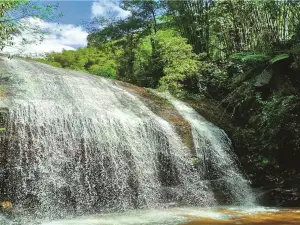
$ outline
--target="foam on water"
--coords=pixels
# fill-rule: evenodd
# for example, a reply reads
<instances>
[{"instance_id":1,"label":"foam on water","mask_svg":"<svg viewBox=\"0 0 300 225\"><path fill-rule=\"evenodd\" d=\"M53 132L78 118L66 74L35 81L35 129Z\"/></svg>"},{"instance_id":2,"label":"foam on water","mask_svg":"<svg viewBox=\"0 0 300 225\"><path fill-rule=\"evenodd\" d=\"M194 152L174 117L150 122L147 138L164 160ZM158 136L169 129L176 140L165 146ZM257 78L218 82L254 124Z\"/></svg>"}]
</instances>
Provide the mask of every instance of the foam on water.
<instances>
[{"instance_id":1,"label":"foam on water","mask_svg":"<svg viewBox=\"0 0 300 225\"><path fill-rule=\"evenodd\" d=\"M78 217L78 218L49 221L36 220L35 222L30 222L20 219L18 224L35 225L35 224L46 225L177 225L186 223L194 220L201 221L201 219L212 219L215 221L228 221L228 224L236 224L233 218L252 215L254 217L262 213L262 214L269 213L270 216L273 213L280 212L280 209L260 207L244 208L246 207L214 207L204 208L182 207L180 208L176 207L174 208L155 210L156 209L141 210L132 210L121 213L109 213ZM12 221L7 220L2 224L0 218L0 224L13 225ZM272 225L272 220L269 224L267 219L266 224ZM238 211L238 215L234 214ZM297 210L292 211L297 213ZM246 225L248 223L242 223Z\"/></svg>"},{"instance_id":2,"label":"foam on water","mask_svg":"<svg viewBox=\"0 0 300 225\"><path fill-rule=\"evenodd\" d=\"M88 218L80 218L71 220L67 220L55 221L47 223L43 223L42 225L75 225L79 224L90 225L97 225L101 224L106 225L135 225L139 224L143 225L148 225L152 224L159 225L171 225L183 223L189 221L188 217L198 217L218 219L223 219L228 217L224 214L219 212L215 209L211 208L204 209L198 208L170 208L172 209L150 210L137 210L119 214L114 214L94 215Z\"/></svg>"}]
</instances>

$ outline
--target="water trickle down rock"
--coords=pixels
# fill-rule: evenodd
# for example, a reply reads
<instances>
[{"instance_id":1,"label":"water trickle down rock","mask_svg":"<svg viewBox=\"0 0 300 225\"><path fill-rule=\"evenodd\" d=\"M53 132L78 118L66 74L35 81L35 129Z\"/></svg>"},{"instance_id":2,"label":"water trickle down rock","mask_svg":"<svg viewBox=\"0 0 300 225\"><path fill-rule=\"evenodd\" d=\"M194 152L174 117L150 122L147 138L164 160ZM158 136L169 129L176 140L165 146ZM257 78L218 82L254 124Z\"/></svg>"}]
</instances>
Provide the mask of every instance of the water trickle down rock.
<instances>
[{"instance_id":1,"label":"water trickle down rock","mask_svg":"<svg viewBox=\"0 0 300 225\"><path fill-rule=\"evenodd\" d=\"M220 204L233 204L246 205L250 206L255 204L255 199L253 195L248 181L243 176L238 167L238 161L232 147L231 142L225 132L214 125L201 116L192 108L186 104L174 98L170 95L166 93L157 93L170 101L178 111L191 125L195 148L198 155L200 165L204 175L207 185L211 187L214 192L217 199Z\"/></svg>"}]
</instances>

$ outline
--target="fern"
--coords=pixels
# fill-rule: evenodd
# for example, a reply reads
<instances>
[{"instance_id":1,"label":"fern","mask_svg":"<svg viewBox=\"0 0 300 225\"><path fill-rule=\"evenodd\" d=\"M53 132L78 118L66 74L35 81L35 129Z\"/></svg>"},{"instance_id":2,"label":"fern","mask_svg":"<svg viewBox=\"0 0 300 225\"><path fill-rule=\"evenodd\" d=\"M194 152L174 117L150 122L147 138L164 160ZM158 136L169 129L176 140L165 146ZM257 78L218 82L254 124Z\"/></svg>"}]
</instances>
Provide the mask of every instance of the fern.
<instances>
[{"instance_id":1,"label":"fern","mask_svg":"<svg viewBox=\"0 0 300 225\"><path fill-rule=\"evenodd\" d=\"M247 52L248 53L237 53L231 56L231 60L241 63L251 64L255 63L268 61L269 57L267 55L263 54Z\"/></svg>"},{"instance_id":2,"label":"fern","mask_svg":"<svg viewBox=\"0 0 300 225\"><path fill-rule=\"evenodd\" d=\"M289 55L287 54L282 54L278 55L272 59L271 59L270 63L271 61L271 64L273 64L283 60L289 58Z\"/></svg>"}]
</instances>

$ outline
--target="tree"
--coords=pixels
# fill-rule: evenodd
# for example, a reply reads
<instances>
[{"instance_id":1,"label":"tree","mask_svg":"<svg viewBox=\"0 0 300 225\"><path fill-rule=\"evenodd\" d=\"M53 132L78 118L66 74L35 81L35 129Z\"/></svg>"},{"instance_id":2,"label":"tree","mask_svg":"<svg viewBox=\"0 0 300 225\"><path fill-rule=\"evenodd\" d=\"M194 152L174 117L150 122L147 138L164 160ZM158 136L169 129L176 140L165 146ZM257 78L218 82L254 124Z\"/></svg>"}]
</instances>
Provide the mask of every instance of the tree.
<instances>
[{"instance_id":1,"label":"tree","mask_svg":"<svg viewBox=\"0 0 300 225\"><path fill-rule=\"evenodd\" d=\"M198 62L197 55L192 52L192 46L186 43L186 39L180 36L178 32L172 29L167 29L163 30L160 30L154 35L147 36L142 39L136 49L135 71L134 72L135 80L137 80L139 85L154 88L160 87L163 90L167 90L176 95L183 95L184 81L193 77L197 76L198 66ZM153 54L153 50L149 41L151 38L155 41L156 49L155 54Z\"/></svg>"},{"instance_id":2,"label":"tree","mask_svg":"<svg viewBox=\"0 0 300 225\"><path fill-rule=\"evenodd\" d=\"M180 96L184 95L184 81L197 75L199 67L199 63L196 54L193 53L191 45L187 44L187 40L179 35L179 33L173 30L168 30L164 31L159 31L155 37L155 41L157 44L157 48L158 54L163 65L163 76L159 79L160 89L171 91L170 92L175 95Z\"/></svg>"},{"instance_id":3,"label":"tree","mask_svg":"<svg viewBox=\"0 0 300 225\"><path fill-rule=\"evenodd\" d=\"M156 33L158 28L157 25L157 17L159 14L159 9L160 11L162 7L161 1L149 0L145 1L141 0L123 0L121 5L125 10L129 10L134 17L139 19L143 21L143 24L140 25L145 27L143 28L149 29L150 33L153 28L153 32Z\"/></svg>"},{"instance_id":4,"label":"tree","mask_svg":"<svg viewBox=\"0 0 300 225\"><path fill-rule=\"evenodd\" d=\"M21 4L21 1L2 1L0 4L0 45L1 51L6 45L10 45L11 43L11 37L10 39L12 33L16 32L16 28L15 23L14 23L9 19L7 19L6 12L13 9L17 7Z\"/></svg>"},{"instance_id":5,"label":"tree","mask_svg":"<svg viewBox=\"0 0 300 225\"><path fill-rule=\"evenodd\" d=\"M35 27L24 26L24 19L29 18L34 18L49 19L57 16L61 16L55 13L58 6L55 4L44 4L36 2L32 2L27 0L13 0L11 1L2 1L0 4L0 47L2 50L5 46L9 46L13 45L13 36L21 35L21 31L25 29L30 29L31 32L38 32L42 36L43 32ZM26 41L23 37L24 44L26 44Z\"/></svg>"},{"instance_id":6,"label":"tree","mask_svg":"<svg viewBox=\"0 0 300 225\"><path fill-rule=\"evenodd\" d=\"M183 35L187 38L189 43L193 46L195 52L198 53L204 52L209 53L209 44L210 34L209 30L210 22L209 11L213 3L213 0L202 0L188 1L170 0L167 1L168 9L169 14L173 16L175 20L175 23L180 31L182 35Z\"/></svg>"}]
</instances>

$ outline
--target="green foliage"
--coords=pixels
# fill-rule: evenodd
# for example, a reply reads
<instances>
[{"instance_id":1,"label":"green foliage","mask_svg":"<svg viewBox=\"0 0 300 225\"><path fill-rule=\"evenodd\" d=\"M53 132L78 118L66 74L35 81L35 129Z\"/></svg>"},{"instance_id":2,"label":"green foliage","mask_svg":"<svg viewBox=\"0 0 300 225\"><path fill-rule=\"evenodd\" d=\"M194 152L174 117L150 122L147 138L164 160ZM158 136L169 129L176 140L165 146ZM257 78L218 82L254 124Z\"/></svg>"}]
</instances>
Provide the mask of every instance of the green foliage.
<instances>
[{"instance_id":1,"label":"green foliage","mask_svg":"<svg viewBox=\"0 0 300 225\"><path fill-rule=\"evenodd\" d=\"M103 65L105 66L101 66L99 65L95 64L91 66L90 66L88 70L91 74L93 74L105 77L112 78L116 78L117 74L115 69L111 67L107 66Z\"/></svg>"},{"instance_id":2,"label":"green foliage","mask_svg":"<svg viewBox=\"0 0 300 225\"><path fill-rule=\"evenodd\" d=\"M278 46L292 39L297 40L298 26L299 26L300 6L299 2L295 1L282 1L260 0L240 1L242 0L214 1L197 0L193 1L175 1L169 0L167 2L169 14L173 15L175 19L175 23L183 36L187 38L189 43L193 46L195 52L200 53L206 52L208 55L218 59L228 59L229 56L234 53L246 51L272 52L275 46Z\"/></svg>"},{"instance_id":3,"label":"green foliage","mask_svg":"<svg viewBox=\"0 0 300 225\"><path fill-rule=\"evenodd\" d=\"M23 1L2 1L0 4L0 48L3 49L3 47L7 46L8 45L12 45L11 39L12 40L11 36L16 30L17 26L15 22L10 20L10 18L7 18L7 12L12 10L18 7L22 2Z\"/></svg>"},{"instance_id":4,"label":"green foliage","mask_svg":"<svg viewBox=\"0 0 300 225\"><path fill-rule=\"evenodd\" d=\"M273 64L285 59L288 59L289 58L289 54L282 54L278 55L275 57L271 59L271 63Z\"/></svg>"},{"instance_id":5,"label":"green foliage","mask_svg":"<svg viewBox=\"0 0 300 225\"><path fill-rule=\"evenodd\" d=\"M98 46L102 44L104 44L112 40L115 40L120 39L128 35L133 34L140 31L140 28L145 26L143 21L142 18L130 17L129 18L121 20L109 22L103 29L90 34L87 39L90 45Z\"/></svg>"},{"instance_id":6,"label":"green foliage","mask_svg":"<svg viewBox=\"0 0 300 225\"><path fill-rule=\"evenodd\" d=\"M222 99L229 91L229 77L227 73L226 69L223 68L212 62L206 61L202 61L201 64L199 72L199 83L198 81L199 90L200 94L208 97L212 97L212 96L216 99Z\"/></svg>"},{"instance_id":7,"label":"green foliage","mask_svg":"<svg viewBox=\"0 0 300 225\"><path fill-rule=\"evenodd\" d=\"M229 57L228 70L228 75L232 77L236 77L232 84L233 86L242 82L246 80L250 77L254 77L267 71L264 70L269 66L269 61L271 57L264 53L263 53L241 52L243 53L236 53L232 55Z\"/></svg>"},{"instance_id":8,"label":"green foliage","mask_svg":"<svg viewBox=\"0 0 300 225\"><path fill-rule=\"evenodd\" d=\"M242 52L243 53L239 53L233 54L230 58L231 60L237 63L247 64L254 65L258 63L265 62L269 60L269 56L265 55L267 54L260 53Z\"/></svg>"},{"instance_id":9,"label":"green foliage","mask_svg":"<svg viewBox=\"0 0 300 225\"><path fill-rule=\"evenodd\" d=\"M34 59L39 62L48 64L52 66L61 68L61 64L58 62L52 61L48 61L44 59ZM27 57L27 59L31 60L32 59Z\"/></svg>"},{"instance_id":10,"label":"green foliage","mask_svg":"<svg viewBox=\"0 0 300 225\"><path fill-rule=\"evenodd\" d=\"M259 95L257 95L257 98L260 103L262 107L261 117L259 121L259 126L263 133L265 138L269 139L274 138L279 131L287 124L289 123L294 109L299 107L299 99L293 95L285 96L279 93L275 93L270 99L263 101Z\"/></svg>"},{"instance_id":11,"label":"green foliage","mask_svg":"<svg viewBox=\"0 0 300 225\"><path fill-rule=\"evenodd\" d=\"M234 133L232 138L243 165L255 178L265 179L266 173L277 176L278 171L292 168L300 171L297 160L299 160L300 152L298 151L300 144L298 140L300 136L299 115L300 103L299 87L296 85L299 81L299 76L291 71L288 66L292 58L291 55L288 63L279 66L275 63L270 65L270 60L267 61L268 68L267 72L272 74L272 80L264 86L255 86L256 78L262 71L259 64L260 60L254 60L258 63L252 63L252 58L250 61L252 66L245 68L234 76L230 76L228 79L229 94L222 98L221 103L226 109L236 120L239 128ZM237 59L233 63L246 63L245 55L239 54L237 58L236 54L233 58ZM277 58L276 62L285 59L290 55L285 54ZM237 76L243 77L242 82L235 82ZM268 58L261 57L263 62ZM217 90L222 90L219 86ZM269 171L264 171L267 167Z\"/></svg>"},{"instance_id":12,"label":"green foliage","mask_svg":"<svg viewBox=\"0 0 300 225\"><path fill-rule=\"evenodd\" d=\"M160 8L161 8L161 1L153 0L146 0L148 1L140 0L123 0L122 4L124 9L126 10L130 10L133 17L138 18L142 18L143 23L141 24L141 28L142 26L146 29L153 29L155 34L157 31L157 19L156 17Z\"/></svg>"},{"instance_id":13,"label":"green foliage","mask_svg":"<svg viewBox=\"0 0 300 225\"><path fill-rule=\"evenodd\" d=\"M193 77L197 75L199 64L197 60L197 56L192 52L192 47L186 43L186 39L182 38L178 33L173 30L168 30L164 31L159 31L154 38L156 45L157 49L157 53L161 59L159 61L164 65L163 70L164 76L160 80L160 88L163 90L167 90L175 95L180 96L184 94L183 86L183 82L185 79Z\"/></svg>"},{"instance_id":14,"label":"green foliage","mask_svg":"<svg viewBox=\"0 0 300 225\"><path fill-rule=\"evenodd\" d=\"M153 47L152 43L154 38L150 35L145 37L140 40L138 45L135 51L135 55L136 59L134 62L134 73L135 79L138 80L138 85L154 88L158 87L158 83L159 79L163 76L163 65L158 54L153 52Z\"/></svg>"},{"instance_id":15,"label":"green foliage","mask_svg":"<svg viewBox=\"0 0 300 225\"><path fill-rule=\"evenodd\" d=\"M94 47L90 47L79 49L75 51L69 50L65 50L61 53L51 53L47 55L45 59L38 60L57 67L72 69L76 70L85 71L97 75L112 78L117 78L118 59L121 53L121 50L117 48L112 49L109 45L104 45L101 50Z\"/></svg>"},{"instance_id":16,"label":"green foliage","mask_svg":"<svg viewBox=\"0 0 300 225\"><path fill-rule=\"evenodd\" d=\"M11 46L14 44L12 36L13 35L15 36L20 35L20 31L24 29L24 23L20 23L20 19L33 18L40 18L45 19L57 17L56 11L57 9L57 5L49 4L43 4L33 1L33 2L26 0L9 0L7 1L1 1L0 6L0 49L2 49L6 46ZM30 27L26 27L27 30L37 33L38 32L43 36L43 32L32 26ZM23 43L27 44L26 43L26 38L23 38Z\"/></svg>"}]
</instances>

